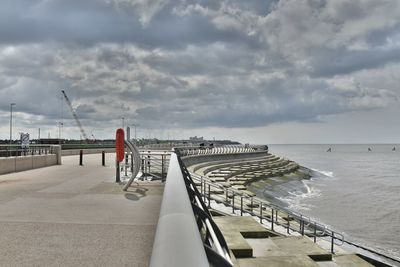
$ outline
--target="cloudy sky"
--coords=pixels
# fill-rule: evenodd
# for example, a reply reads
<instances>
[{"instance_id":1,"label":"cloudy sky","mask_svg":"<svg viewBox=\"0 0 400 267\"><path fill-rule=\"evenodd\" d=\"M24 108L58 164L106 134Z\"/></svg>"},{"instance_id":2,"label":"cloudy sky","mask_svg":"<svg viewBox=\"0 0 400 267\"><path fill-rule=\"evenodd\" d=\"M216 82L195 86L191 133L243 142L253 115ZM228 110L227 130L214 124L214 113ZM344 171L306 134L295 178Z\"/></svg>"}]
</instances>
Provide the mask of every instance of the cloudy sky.
<instances>
[{"instance_id":1,"label":"cloudy sky","mask_svg":"<svg viewBox=\"0 0 400 267\"><path fill-rule=\"evenodd\" d=\"M68 108L62 100L60 89L66 91L89 136L93 134L97 138L113 138L116 127L121 127L123 116L128 125L137 124L138 137L181 138L194 135L220 139L228 138L253 143L400 143L400 0L203 0L2 0L0 10L0 138L9 138L10 103L14 103L14 139L21 132L28 132L36 139L39 127L43 137L58 137L58 123L63 120L62 138L79 138L79 132Z\"/></svg>"}]
</instances>

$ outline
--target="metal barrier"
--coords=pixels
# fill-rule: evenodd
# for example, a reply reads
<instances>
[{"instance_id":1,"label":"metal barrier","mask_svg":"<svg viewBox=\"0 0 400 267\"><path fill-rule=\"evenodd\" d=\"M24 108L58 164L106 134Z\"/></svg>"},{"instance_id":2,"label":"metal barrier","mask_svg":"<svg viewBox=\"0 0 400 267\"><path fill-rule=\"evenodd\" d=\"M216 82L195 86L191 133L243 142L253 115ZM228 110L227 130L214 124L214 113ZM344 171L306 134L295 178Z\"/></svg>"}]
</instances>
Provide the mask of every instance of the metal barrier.
<instances>
[{"instance_id":1,"label":"metal barrier","mask_svg":"<svg viewBox=\"0 0 400 267\"><path fill-rule=\"evenodd\" d=\"M206 147L200 146L186 147L178 148L181 156L193 156L200 155L221 154L227 154L244 153L260 151L268 151L268 147L266 146L258 146L238 145L228 145L224 146L211 146Z\"/></svg>"},{"instance_id":2,"label":"metal barrier","mask_svg":"<svg viewBox=\"0 0 400 267\"><path fill-rule=\"evenodd\" d=\"M141 158L141 171L144 177L145 176L150 176L163 180L165 180L167 173L167 168L169 163L169 159L171 152L169 151L142 151L140 152Z\"/></svg>"},{"instance_id":3,"label":"metal barrier","mask_svg":"<svg viewBox=\"0 0 400 267\"><path fill-rule=\"evenodd\" d=\"M272 231L276 225L284 227L289 235L291 231L313 238L314 242L317 243L319 237L320 238L330 239L331 245L331 252L334 253L334 245L342 245L344 241L344 235L328 228L324 225L311 219L311 218L290 210L278 206L247 194L238 190L231 188L226 188L218 184L211 181L206 177L191 173L192 178L200 185L200 192L208 206L211 207L211 200L221 203L232 208L232 213L236 214L238 211L241 217L246 213L259 218L260 223L268 222ZM218 191L223 193L217 195L210 192L216 192Z\"/></svg>"},{"instance_id":4,"label":"metal barrier","mask_svg":"<svg viewBox=\"0 0 400 267\"><path fill-rule=\"evenodd\" d=\"M152 179L158 179L164 181L166 178L169 159L171 152L169 151L142 151L138 152L136 147L128 143L126 145L129 151L125 153L125 157L124 161L119 164L119 172L121 173L121 177L128 178L130 179L124 188L125 191L133 181L133 179L137 178L147 179L147 177L152 177ZM118 169L117 172L118 175Z\"/></svg>"},{"instance_id":5,"label":"metal barrier","mask_svg":"<svg viewBox=\"0 0 400 267\"><path fill-rule=\"evenodd\" d=\"M150 263L151 267L166 266L214 266L229 267L233 266L231 260L228 247L220 231L214 222L206 206L189 173L180 159L178 150L170 154L171 155L159 220Z\"/></svg>"},{"instance_id":6,"label":"metal barrier","mask_svg":"<svg viewBox=\"0 0 400 267\"><path fill-rule=\"evenodd\" d=\"M51 154L55 154L54 148L50 145L31 145L27 148L23 148L22 149L20 145L0 145L0 157L10 157L25 156L42 155Z\"/></svg>"}]
</instances>

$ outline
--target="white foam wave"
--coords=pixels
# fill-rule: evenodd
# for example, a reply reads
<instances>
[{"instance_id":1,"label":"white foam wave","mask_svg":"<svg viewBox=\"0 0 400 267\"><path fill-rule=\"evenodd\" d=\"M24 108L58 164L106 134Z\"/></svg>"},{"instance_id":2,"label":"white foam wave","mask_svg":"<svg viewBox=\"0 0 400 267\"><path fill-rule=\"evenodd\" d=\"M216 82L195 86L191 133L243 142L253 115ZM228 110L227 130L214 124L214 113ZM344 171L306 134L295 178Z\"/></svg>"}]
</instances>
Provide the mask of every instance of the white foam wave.
<instances>
[{"instance_id":1,"label":"white foam wave","mask_svg":"<svg viewBox=\"0 0 400 267\"><path fill-rule=\"evenodd\" d=\"M323 174L325 176L333 178L334 176L332 171L324 171L316 169L310 169L312 170L319 173Z\"/></svg>"},{"instance_id":2,"label":"white foam wave","mask_svg":"<svg viewBox=\"0 0 400 267\"><path fill-rule=\"evenodd\" d=\"M306 192L298 190L288 192L289 195L284 197L278 197L278 199L288 204L288 208L290 209L299 210L310 210L314 206L309 204L303 203L303 200L311 198L313 198L321 196L321 191L309 185L304 181L302 181L303 184Z\"/></svg>"}]
</instances>

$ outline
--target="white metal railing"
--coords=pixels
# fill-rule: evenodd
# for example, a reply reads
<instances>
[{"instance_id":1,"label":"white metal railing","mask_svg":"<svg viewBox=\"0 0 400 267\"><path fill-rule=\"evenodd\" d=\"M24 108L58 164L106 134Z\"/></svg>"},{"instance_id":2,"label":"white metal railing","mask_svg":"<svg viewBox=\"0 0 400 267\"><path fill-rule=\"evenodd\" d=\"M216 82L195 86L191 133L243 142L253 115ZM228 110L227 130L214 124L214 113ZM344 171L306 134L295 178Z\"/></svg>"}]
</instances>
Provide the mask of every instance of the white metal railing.
<instances>
[{"instance_id":1,"label":"white metal railing","mask_svg":"<svg viewBox=\"0 0 400 267\"><path fill-rule=\"evenodd\" d=\"M229 250L221 233L212 218L189 174L176 152L171 154L159 220L150 263L151 267L166 266L174 266L178 267L185 266L225 266L229 267L233 266L229 254Z\"/></svg>"}]
</instances>

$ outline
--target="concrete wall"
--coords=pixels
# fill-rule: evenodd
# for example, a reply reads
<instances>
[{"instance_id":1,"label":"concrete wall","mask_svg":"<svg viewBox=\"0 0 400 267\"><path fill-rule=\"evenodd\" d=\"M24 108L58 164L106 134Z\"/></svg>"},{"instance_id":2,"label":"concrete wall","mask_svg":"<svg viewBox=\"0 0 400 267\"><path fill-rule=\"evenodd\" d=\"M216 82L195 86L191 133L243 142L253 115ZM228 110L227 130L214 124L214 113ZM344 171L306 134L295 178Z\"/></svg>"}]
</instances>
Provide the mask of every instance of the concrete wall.
<instances>
[{"instance_id":1,"label":"concrete wall","mask_svg":"<svg viewBox=\"0 0 400 267\"><path fill-rule=\"evenodd\" d=\"M49 166L60 164L58 162L58 154L48 154L46 155L22 156L18 157L4 158L0 158L0 174L3 174L28 170L33 169Z\"/></svg>"},{"instance_id":2,"label":"concrete wall","mask_svg":"<svg viewBox=\"0 0 400 267\"><path fill-rule=\"evenodd\" d=\"M50 166L55 165L61 165L61 147L57 145L52 145L51 148L53 154L32 155L4 158L0 158L0 175L3 174L22 171L33 169Z\"/></svg>"}]
</instances>

